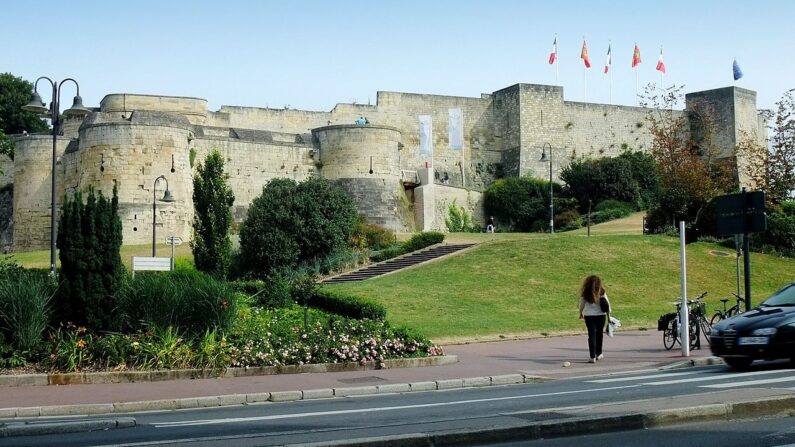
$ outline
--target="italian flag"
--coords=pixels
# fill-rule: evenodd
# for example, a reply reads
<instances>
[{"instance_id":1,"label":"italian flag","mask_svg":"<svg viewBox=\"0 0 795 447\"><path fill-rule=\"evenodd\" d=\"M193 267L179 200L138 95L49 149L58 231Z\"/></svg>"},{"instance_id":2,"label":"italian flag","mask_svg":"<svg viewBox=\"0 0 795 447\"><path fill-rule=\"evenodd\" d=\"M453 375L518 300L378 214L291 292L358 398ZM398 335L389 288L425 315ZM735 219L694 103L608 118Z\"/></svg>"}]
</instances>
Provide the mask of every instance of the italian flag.
<instances>
[{"instance_id":1,"label":"italian flag","mask_svg":"<svg viewBox=\"0 0 795 447\"><path fill-rule=\"evenodd\" d=\"M581 53L581 59L583 59L586 68L590 68L591 66L588 54L587 47L585 40L583 42Z\"/></svg>"},{"instance_id":2,"label":"italian flag","mask_svg":"<svg viewBox=\"0 0 795 447\"><path fill-rule=\"evenodd\" d=\"M659 57L657 62L656 69L656 70L661 72L664 73L666 72L665 64L664 63L662 49L661 49Z\"/></svg>"},{"instance_id":3,"label":"italian flag","mask_svg":"<svg viewBox=\"0 0 795 447\"><path fill-rule=\"evenodd\" d=\"M604 72L606 75L609 71L611 64L611 46L609 45L607 52L606 61L604 69Z\"/></svg>"},{"instance_id":4,"label":"italian flag","mask_svg":"<svg viewBox=\"0 0 795 447\"><path fill-rule=\"evenodd\" d=\"M557 54L557 49L556 36L553 42L552 50L549 56L549 60L548 62L550 65L555 63Z\"/></svg>"}]
</instances>

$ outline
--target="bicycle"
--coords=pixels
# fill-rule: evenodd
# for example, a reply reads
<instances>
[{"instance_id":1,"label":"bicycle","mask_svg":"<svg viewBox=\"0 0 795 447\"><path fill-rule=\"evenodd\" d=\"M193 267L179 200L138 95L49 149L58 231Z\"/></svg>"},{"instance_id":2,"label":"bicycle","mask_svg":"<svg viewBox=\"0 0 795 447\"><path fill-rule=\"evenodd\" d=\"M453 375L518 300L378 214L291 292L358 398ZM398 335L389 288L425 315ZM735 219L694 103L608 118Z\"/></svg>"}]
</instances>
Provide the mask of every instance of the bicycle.
<instances>
[{"instance_id":1,"label":"bicycle","mask_svg":"<svg viewBox=\"0 0 795 447\"><path fill-rule=\"evenodd\" d=\"M689 323L688 328L690 349L700 348L700 334L705 332L708 343L711 330L709 324L706 320L705 306L702 300L708 293L704 291L700 296L693 300L687 300L688 307ZM681 307L681 302L676 302L677 312L663 315L658 322L658 330L663 331L663 343L666 350L671 350L677 342L681 344L680 328L681 329L680 317Z\"/></svg>"},{"instance_id":2,"label":"bicycle","mask_svg":"<svg viewBox=\"0 0 795 447\"><path fill-rule=\"evenodd\" d=\"M736 300L736 304L728 309L726 307L727 303L729 300L728 298L724 298L720 300L723 304L723 310L718 309L712 317L709 324L713 325L724 319L727 319L736 315L743 312L744 298L743 298L735 293L732 293Z\"/></svg>"}]
</instances>

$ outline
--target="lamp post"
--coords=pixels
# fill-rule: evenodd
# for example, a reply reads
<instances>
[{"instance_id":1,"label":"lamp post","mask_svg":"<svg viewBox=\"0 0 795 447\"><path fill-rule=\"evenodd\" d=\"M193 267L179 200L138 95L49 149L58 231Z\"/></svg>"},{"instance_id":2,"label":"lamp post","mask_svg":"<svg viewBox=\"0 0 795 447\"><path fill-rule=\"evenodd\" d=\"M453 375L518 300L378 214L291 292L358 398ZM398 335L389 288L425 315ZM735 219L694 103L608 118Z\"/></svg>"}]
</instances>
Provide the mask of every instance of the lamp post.
<instances>
[{"instance_id":1,"label":"lamp post","mask_svg":"<svg viewBox=\"0 0 795 447\"><path fill-rule=\"evenodd\" d=\"M544 162L549 161L549 176L550 188L549 192L550 200L550 233L554 235L554 215L553 196L552 173L552 147L550 143L544 143L542 146L542 155L539 161ZM547 157L545 149L548 145L549 149L549 157Z\"/></svg>"},{"instance_id":2,"label":"lamp post","mask_svg":"<svg viewBox=\"0 0 795 447\"><path fill-rule=\"evenodd\" d=\"M40 114L49 114L52 126L52 155L51 178L51 277L56 278L56 239L57 235L56 212L56 183L57 137L61 123L59 96L64 83L71 80L76 86L77 94L74 98L72 107L64 111L65 116L84 116L89 114L90 110L83 106L77 81L71 78L67 78L58 83L45 76L38 78L34 84L34 91L28 104L21 106L23 110ZM38 81L45 79L52 85L52 97L49 110L45 105L37 91Z\"/></svg>"},{"instance_id":3,"label":"lamp post","mask_svg":"<svg viewBox=\"0 0 795 447\"><path fill-rule=\"evenodd\" d=\"M158 183L162 178L166 183L166 189L164 195L162 199L159 199L163 202L169 203L176 202L168 187L168 182L167 178L163 174L155 179L153 186L153 207L152 238L152 257L156 256L156 188Z\"/></svg>"}]
</instances>

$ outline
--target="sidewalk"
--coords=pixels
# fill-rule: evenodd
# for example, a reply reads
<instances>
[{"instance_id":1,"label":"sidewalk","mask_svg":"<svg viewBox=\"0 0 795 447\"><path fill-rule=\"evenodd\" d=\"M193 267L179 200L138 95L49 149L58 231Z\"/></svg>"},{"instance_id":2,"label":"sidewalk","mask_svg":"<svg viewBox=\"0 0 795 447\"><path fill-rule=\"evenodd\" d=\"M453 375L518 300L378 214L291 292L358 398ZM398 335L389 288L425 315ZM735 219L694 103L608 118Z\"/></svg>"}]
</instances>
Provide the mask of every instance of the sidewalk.
<instances>
[{"instance_id":1,"label":"sidewalk","mask_svg":"<svg viewBox=\"0 0 795 447\"><path fill-rule=\"evenodd\" d=\"M250 395L279 393L283 400L290 400L290 391L298 400L312 393L316 397L330 397L334 395L365 394L367 389L395 385L384 389L408 390L408 385L462 379L514 375L535 376L547 378L564 378L660 367L688 360L706 360L711 356L708 347L693 351L688 359L683 358L678 346L669 352L663 348L661 332L653 331L618 332L613 338L605 337L605 359L594 364L588 363L587 337L583 335L479 343L444 346L445 354L458 356L458 363L440 366L326 373L290 374L249 377L85 385L3 387L0 391L0 417L8 417L10 409L41 407L62 408L81 405L147 402L152 404L139 408L158 409L181 408L180 404L173 401L215 396L244 396L243 400L229 399L229 404L246 402L245 396ZM80 411L75 406L73 411L30 411L14 413L18 415L68 414ZM447 384L455 387L487 385L497 381L461 381ZM92 413L113 412L95 408ZM215 405L224 405L224 399L217 399ZM565 361L571 362L569 367L563 367ZM171 404L157 405L170 400ZM302 392L315 389L315 393Z\"/></svg>"}]
</instances>

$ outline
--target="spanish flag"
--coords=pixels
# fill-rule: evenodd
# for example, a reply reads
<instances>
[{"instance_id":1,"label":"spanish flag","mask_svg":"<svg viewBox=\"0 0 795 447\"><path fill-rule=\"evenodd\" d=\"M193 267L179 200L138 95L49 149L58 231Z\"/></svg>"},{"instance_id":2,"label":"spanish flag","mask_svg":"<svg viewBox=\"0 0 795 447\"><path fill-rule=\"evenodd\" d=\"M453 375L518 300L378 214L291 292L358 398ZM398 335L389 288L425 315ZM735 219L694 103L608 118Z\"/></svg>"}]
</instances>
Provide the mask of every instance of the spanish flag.
<instances>
[{"instance_id":1,"label":"spanish flag","mask_svg":"<svg viewBox=\"0 0 795 447\"><path fill-rule=\"evenodd\" d=\"M589 59L586 43L584 39L581 52L581 59L583 59L586 68L590 68L591 66Z\"/></svg>"}]
</instances>

